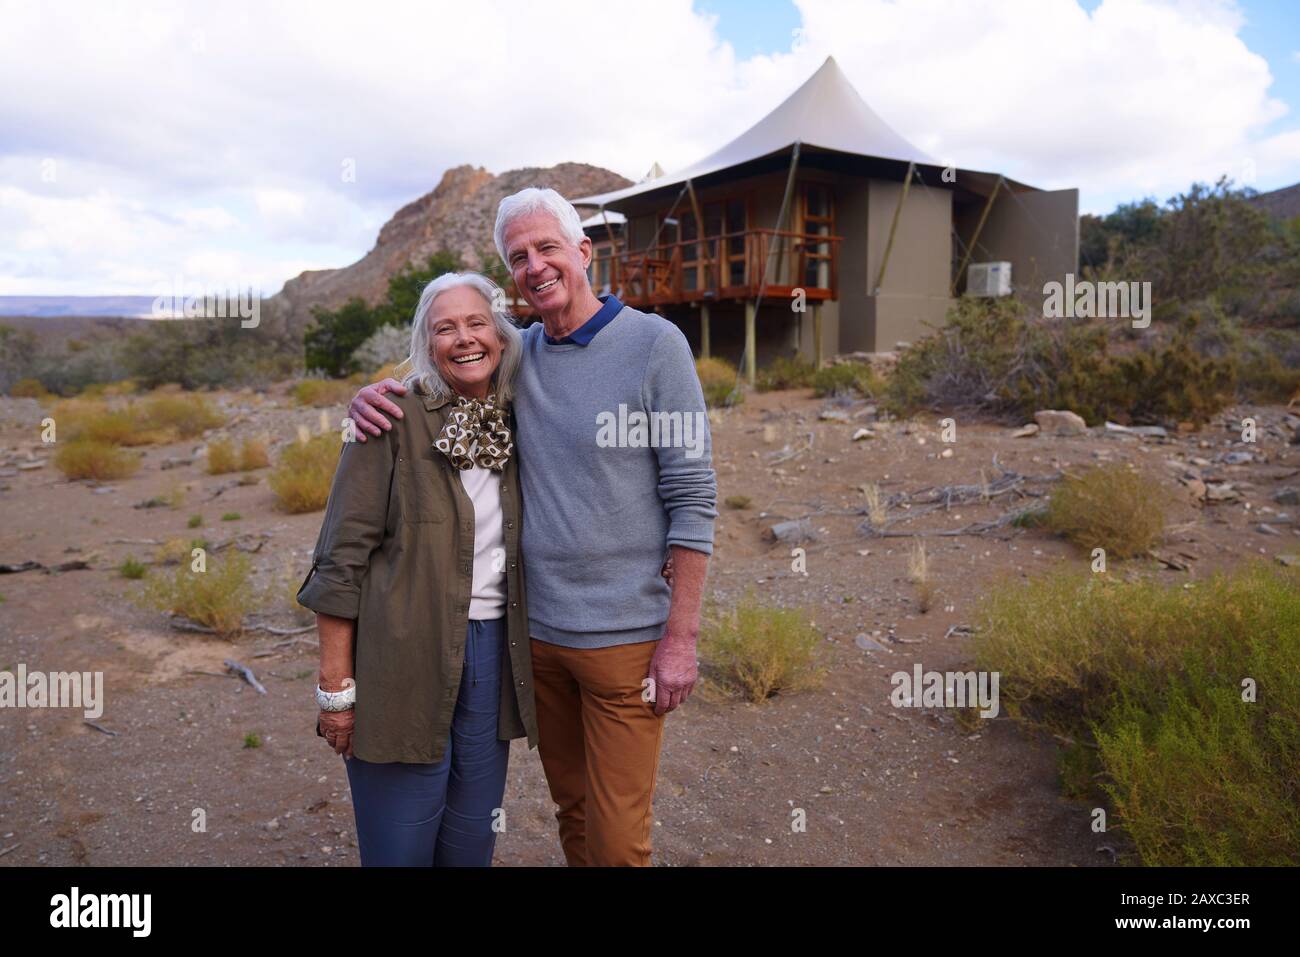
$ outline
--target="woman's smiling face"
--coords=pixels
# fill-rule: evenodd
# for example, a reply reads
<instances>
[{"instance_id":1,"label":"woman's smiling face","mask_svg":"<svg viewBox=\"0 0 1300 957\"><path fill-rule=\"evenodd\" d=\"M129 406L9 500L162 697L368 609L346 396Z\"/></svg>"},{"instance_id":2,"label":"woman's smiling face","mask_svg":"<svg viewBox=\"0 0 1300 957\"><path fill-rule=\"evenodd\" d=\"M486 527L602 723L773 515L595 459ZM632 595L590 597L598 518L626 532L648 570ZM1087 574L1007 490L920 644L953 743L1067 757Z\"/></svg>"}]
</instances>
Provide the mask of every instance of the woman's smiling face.
<instances>
[{"instance_id":1,"label":"woman's smiling face","mask_svg":"<svg viewBox=\"0 0 1300 957\"><path fill-rule=\"evenodd\" d=\"M471 398L486 398L491 388L491 379L499 364L504 345L496 329L489 302L473 287L457 286L439 294L432 304L428 316L432 359L444 380L457 394Z\"/></svg>"}]
</instances>

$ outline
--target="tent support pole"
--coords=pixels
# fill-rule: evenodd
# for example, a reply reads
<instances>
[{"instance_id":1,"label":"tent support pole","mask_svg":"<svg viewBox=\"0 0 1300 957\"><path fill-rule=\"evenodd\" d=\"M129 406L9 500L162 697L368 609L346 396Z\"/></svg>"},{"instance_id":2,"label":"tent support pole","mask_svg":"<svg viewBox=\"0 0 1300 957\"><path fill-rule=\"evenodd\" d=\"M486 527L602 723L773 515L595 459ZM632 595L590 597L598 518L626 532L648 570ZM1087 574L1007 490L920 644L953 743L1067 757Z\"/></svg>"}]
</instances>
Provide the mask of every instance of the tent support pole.
<instances>
[{"instance_id":1,"label":"tent support pole","mask_svg":"<svg viewBox=\"0 0 1300 957\"><path fill-rule=\"evenodd\" d=\"M610 288L612 293L621 292L621 286L617 260L619 251L617 242L612 231L612 227L607 217L604 204L600 205L600 211L611 246ZM593 267L593 275L597 272Z\"/></svg>"},{"instance_id":2,"label":"tent support pole","mask_svg":"<svg viewBox=\"0 0 1300 957\"><path fill-rule=\"evenodd\" d=\"M756 329L755 331L757 305L761 302L768 283L769 268L773 251L769 248L763 258L756 299L746 299L745 308L745 338L744 371L748 384L753 387L756 381ZM793 146L791 164L775 230L778 245L780 240L779 234L785 222L793 190L801 152L801 143L797 140Z\"/></svg>"},{"instance_id":3,"label":"tent support pole","mask_svg":"<svg viewBox=\"0 0 1300 957\"><path fill-rule=\"evenodd\" d=\"M950 296L955 297L958 284L974 252L976 244L988 217L997 194L1004 182L1004 176L1000 174L993 190L989 195L975 230L956 274L953 278L950 288Z\"/></svg>"},{"instance_id":4,"label":"tent support pole","mask_svg":"<svg viewBox=\"0 0 1300 957\"><path fill-rule=\"evenodd\" d=\"M821 303L814 303L812 309L814 368L819 370L822 366L823 352L823 329L821 309Z\"/></svg>"},{"instance_id":5,"label":"tent support pole","mask_svg":"<svg viewBox=\"0 0 1300 957\"><path fill-rule=\"evenodd\" d=\"M908 168L902 191L894 212L876 283L874 287L873 295L879 295L882 288L886 272L902 210L908 195L915 168L915 162L909 162Z\"/></svg>"},{"instance_id":6,"label":"tent support pole","mask_svg":"<svg viewBox=\"0 0 1300 957\"><path fill-rule=\"evenodd\" d=\"M700 308L701 334L701 357L706 359L711 357L711 341L710 318L709 302L702 302Z\"/></svg>"},{"instance_id":7,"label":"tent support pole","mask_svg":"<svg viewBox=\"0 0 1300 957\"><path fill-rule=\"evenodd\" d=\"M756 379L756 305L754 299L746 299L745 304L744 330L745 344L745 363L744 370L747 382L751 387L755 385Z\"/></svg>"},{"instance_id":8,"label":"tent support pole","mask_svg":"<svg viewBox=\"0 0 1300 957\"><path fill-rule=\"evenodd\" d=\"M699 264L697 269L702 270L700 274L700 288L703 293L711 289L711 264L708 259L704 230L704 224L701 209L692 179L687 178L687 184L692 208L696 223L697 236L699 240L697 247L697 255ZM707 303L703 315L707 317Z\"/></svg>"},{"instance_id":9,"label":"tent support pole","mask_svg":"<svg viewBox=\"0 0 1300 957\"><path fill-rule=\"evenodd\" d=\"M795 181L801 150L801 143L796 141L793 147L791 164L776 226L777 235L774 244L779 255L781 243L780 231L784 228ZM760 299L767 284L768 270L772 251L768 250L768 255L764 260L762 282L759 291Z\"/></svg>"}]
</instances>

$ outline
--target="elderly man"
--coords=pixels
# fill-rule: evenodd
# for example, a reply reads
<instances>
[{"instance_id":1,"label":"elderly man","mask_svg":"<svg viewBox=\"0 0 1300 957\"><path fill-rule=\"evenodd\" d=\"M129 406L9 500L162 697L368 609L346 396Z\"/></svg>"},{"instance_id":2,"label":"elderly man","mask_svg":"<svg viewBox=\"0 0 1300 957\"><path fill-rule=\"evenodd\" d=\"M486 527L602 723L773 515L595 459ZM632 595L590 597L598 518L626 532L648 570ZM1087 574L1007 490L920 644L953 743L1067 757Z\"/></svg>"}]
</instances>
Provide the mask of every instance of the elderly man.
<instances>
[{"instance_id":1,"label":"elderly man","mask_svg":"<svg viewBox=\"0 0 1300 957\"><path fill-rule=\"evenodd\" d=\"M540 753L557 814L563 850L569 865L649 865L652 800L665 715L687 700L697 679L696 640L716 510L716 486L704 400L687 341L681 331L663 318L625 306L614 296L595 297L586 273L593 251L574 207L553 190L530 188L501 200L495 227L495 243L520 292L542 320L523 331L524 350L515 401L523 508L522 540ZM360 391L351 408L360 439L390 425L380 412L401 416L382 393L403 391L393 379ZM667 553L674 569L671 590L658 573Z\"/></svg>"}]
</instances>

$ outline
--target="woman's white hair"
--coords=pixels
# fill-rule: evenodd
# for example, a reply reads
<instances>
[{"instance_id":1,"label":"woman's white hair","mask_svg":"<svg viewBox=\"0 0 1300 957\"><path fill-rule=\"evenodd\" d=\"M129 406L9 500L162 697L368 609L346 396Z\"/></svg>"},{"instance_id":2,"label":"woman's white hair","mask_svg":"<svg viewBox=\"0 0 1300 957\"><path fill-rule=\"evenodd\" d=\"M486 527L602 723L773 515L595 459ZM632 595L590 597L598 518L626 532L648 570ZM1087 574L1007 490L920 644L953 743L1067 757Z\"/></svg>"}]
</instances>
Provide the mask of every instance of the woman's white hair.
<instances>
[{"instance_id":1,"label":"woman's white hair","mask_svg":"<svg viewBox=\"0 0 1300 957\"><path fill-rule=\"evenodd\" d=\"M408 360L412 368L401 381L408 386L415 384L432 396L453 398L456 394L441 374L431 354L431 340L428 317L437 296L451 289L465 286L475 289L484 298L503 346L501 357L492 379L493 390L502 404L512 398L514 381L522 355L522 337L505 305L506 298L502 289L488 277L472 271L446 273L432 280L424 289L414 312L411 334L411 352Z\"/></svg>"},{"instance_id":2,"label":"woman's white hair","mask_svg":"<svg viewBox=\"0 0 1300 957\"><path fill-rule=\"evenodd\" d=\"M501 200L498 209L494 231L494 238L497 251L509 268L505 246L505 233L508 226L517 217L541 211L551 214L558 222L566 237L575 245L579 244L585 236L576 208L555 190L547 188L528 187Z\"/></svg>"}]
</instances>

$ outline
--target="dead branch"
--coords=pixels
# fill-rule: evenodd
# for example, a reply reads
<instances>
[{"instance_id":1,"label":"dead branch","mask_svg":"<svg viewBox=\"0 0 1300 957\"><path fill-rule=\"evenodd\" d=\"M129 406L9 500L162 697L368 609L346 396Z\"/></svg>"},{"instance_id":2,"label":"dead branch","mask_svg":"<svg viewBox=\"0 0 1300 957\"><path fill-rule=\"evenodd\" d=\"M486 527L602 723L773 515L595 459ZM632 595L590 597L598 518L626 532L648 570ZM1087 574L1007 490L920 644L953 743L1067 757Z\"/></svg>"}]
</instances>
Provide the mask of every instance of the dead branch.
<instances>
[{"instance_id":1,"label":"dead branch","mask_svg":"<svg viewBox=\"0 0 1300 957\"><path fill-rule=\"evenodd\" d=\"M222 662L228 670L241 677L259 693L265 695L267 692L265 688L258 680L250 668L242 663L230 659L226 659Z\"/></svg>"},{"instance_id":2,"label":"dead branch","mask_svg":"<svg viewBox=\"0 0 1300 957\"><path fill-rule=\"evenodd\" d=\"M788 446L777 452L769 453L769 465L775 465L795 458L804 453L812 450L815 440L815 432L806 432L805 444L800 447L792 449Z\"/></svg>"}]
</instances>

